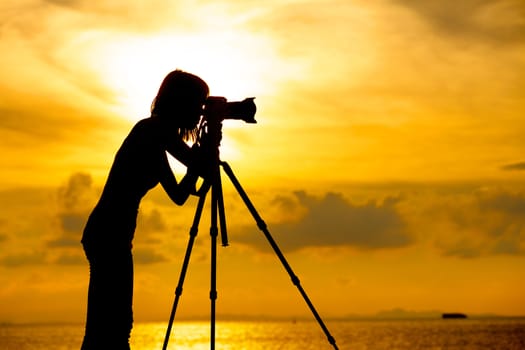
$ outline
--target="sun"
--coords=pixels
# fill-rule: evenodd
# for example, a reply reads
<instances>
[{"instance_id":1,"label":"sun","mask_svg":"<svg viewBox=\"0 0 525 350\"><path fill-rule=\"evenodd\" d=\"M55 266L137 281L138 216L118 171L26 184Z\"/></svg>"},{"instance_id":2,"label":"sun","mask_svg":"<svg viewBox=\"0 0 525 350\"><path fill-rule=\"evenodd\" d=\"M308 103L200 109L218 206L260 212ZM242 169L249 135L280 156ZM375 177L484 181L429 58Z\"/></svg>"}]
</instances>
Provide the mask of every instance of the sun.
<instances>
[{"instance_id":1,"label":"sun","mask_svg":"<svg viewBox=\"0 0 525 350\"><path fill-rule=\"evenodd\" d=\"M278 57L272 54L271 43L262 39L256 40L247 34L225 33L218 34L208 33L200 33L188 35L160 34L152 36L119 36L100 45L98 59L95 67L104 83L114 95L113 111L127 119L137 120L148 115L151 103L165 75L175 69L181 69L200 76L209 84L211 95L225 96L229 100L236 100L263 94L271 94L271 89L276 87L268 77L268 71L275 71L279 63Z\"/></svg>"}]
</instances>

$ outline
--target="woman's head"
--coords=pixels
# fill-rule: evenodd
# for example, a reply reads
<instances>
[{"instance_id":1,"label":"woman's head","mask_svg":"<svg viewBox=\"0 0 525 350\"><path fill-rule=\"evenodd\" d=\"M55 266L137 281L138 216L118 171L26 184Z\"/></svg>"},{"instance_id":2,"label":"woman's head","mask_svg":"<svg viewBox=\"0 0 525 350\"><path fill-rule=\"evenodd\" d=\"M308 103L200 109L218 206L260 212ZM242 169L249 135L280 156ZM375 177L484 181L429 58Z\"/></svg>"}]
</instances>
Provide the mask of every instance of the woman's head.
<instances>
[{"instance_id":1,"label":"woman's head","mask_svg":"<svg viewBox=\"0 0 525 350\"><path fill-rule=\"evenodd\" d=\"M199 77L190 73L179 70L176 70L171 72L165 77L153 102L151 108L152 116L160 118L176 128L179 135L186 139L194 138L197 130L198 123L202 114L202 109L209 94L209 86Z\"/></svg>"}]
</instances>

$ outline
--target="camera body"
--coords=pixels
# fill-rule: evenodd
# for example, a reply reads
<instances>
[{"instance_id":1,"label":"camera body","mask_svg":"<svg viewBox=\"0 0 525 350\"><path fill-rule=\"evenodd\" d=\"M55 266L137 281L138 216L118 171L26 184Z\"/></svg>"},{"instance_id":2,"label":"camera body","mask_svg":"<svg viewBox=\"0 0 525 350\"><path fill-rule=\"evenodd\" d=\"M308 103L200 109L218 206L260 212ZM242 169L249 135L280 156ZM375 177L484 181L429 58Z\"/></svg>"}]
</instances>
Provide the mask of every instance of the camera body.
<instances>
[{"instance_id":1,"label":"camera body","mask_svg":"<svg viewBox=\"0 0 525 350\"><path fill-rule=\"evenodd\" d=\"M217 96L211 96L207 98L204 109L204 119L211 119L220 122L226 119L242 120L247 123L257 123L254 117L256 112L256 106L254 102L254 97L246 98L242 101L238 101L228 102L226 98Z\"/></svg>"}]
</instances>

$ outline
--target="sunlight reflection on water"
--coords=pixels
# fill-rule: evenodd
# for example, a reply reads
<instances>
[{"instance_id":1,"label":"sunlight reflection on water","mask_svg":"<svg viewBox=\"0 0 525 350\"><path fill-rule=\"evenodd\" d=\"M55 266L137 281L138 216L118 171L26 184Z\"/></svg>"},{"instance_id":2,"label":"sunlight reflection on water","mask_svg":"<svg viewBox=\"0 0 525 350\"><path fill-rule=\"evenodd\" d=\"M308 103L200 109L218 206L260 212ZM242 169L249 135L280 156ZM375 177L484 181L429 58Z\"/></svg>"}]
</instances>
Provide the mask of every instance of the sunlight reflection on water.
<instances>
[{"instance_id":1,"label":"sunlight reflection on water","mask_svg":"<svg viewBox=\"0 0 525 350\"><path fill-rule=\"evenodd\" d=\"M253 350L272 349L319 349L319 341L323 341L323 336L320 330L314 328L316 324L306 322L296 328L292 322L221 322L216 324L216 348L223 350L236 350L249 349ZM168 345L168 349L197 350L210 348L210 322L189 322L179 323L175 322L173 326ZM145 350L162 349L167 325L162 323L138 324L133 331L132 342L132 347L136 349ZM315 337L317 341L311 342ZM312 333L317 335L312 337Z\"/></svg>"},{"instance_id":2,"label":"sunlight reflection on water","mask_svg":"<svg viewBox=\"0 0 525 350\"><path fill-rule=\"evenodd\" d=\"M525 319L520 319L493 319L445 321L441 320L377 320L327 321L326 324L334 337L340 350L483 350L487 349L502 350L525 350ZM216 322L216 350L333 350L317 322L263 322L249 321L247 322ZM65 350L80 349L84 329L82 324L30 324L20 325L0 324L0 350ZM210 349L210 322L174 322L168 346L168 350L203 350ZM136 323L133 329L131 340L132 350L162 350L168 322L160 323Z\"/></svg>"}]
</instances>

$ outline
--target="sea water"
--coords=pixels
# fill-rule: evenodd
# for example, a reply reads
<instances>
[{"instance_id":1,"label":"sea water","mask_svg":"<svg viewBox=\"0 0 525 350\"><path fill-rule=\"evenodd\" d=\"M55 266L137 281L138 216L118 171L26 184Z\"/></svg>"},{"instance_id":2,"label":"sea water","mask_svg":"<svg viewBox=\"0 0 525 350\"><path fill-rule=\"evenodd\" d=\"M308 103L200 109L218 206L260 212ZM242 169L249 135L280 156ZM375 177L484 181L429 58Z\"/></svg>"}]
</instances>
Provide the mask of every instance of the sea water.
<instances>
[{"instance_id":1,"label":"sea water","mask_svg":"<svg viewBox=\"0 0 525 350\"><path fill-rule=\"evenodd\" d=\"M339 349L344 350L448 350L521 350L525 349L525 319L520 319L412 320L369 320L335 321L325 320L326 325L333 336ZM314 321L281 321L277 322L261 321L262 322L216 322L216 331L215 350L313 350L334 349L319 324ZM2 324L0 328L0 350L61 350L80 349L83 333L83 324ZM193 350L210 349L210 322L174 322L167 349ZM132 333L131 344L132 350L162 350L168 322L164 323L136 323Z\"/></svg>"}]
</instances>

